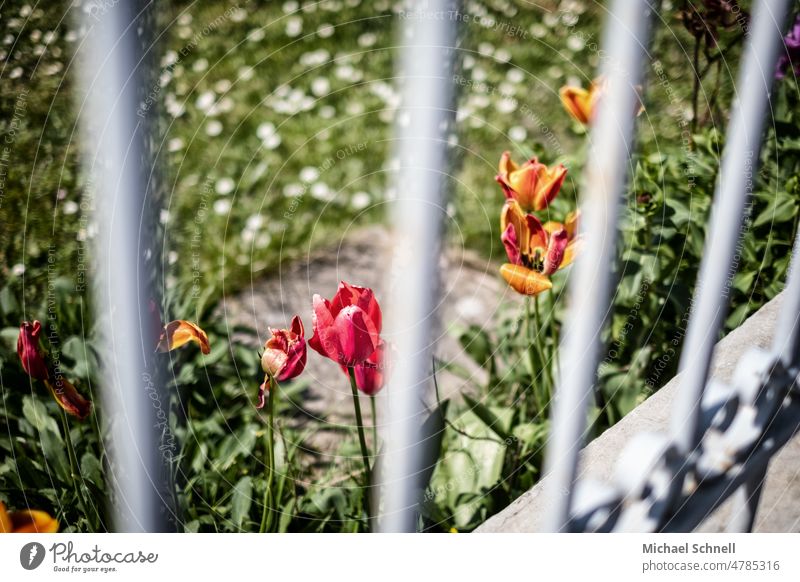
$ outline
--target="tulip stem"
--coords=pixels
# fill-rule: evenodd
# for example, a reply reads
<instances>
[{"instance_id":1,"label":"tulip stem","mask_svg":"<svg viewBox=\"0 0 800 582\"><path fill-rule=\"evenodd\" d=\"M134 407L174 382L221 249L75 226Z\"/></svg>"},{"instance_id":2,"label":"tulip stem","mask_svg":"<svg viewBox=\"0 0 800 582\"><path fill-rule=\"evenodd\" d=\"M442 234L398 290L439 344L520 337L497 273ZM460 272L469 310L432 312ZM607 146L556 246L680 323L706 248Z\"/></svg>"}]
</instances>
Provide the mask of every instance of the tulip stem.
<instances>
[{"instance_id":1,"label":"tulip stem","mask_svg":"<svg viewBox=\"0 0 800 582\"><path fill-rule=\"evenodd\" d=\"M372 421L372 425L373 447L377 455L378 447L378 438L377 421L376 402L375 395L370 395L370 401Z\"/></svg>"},{"instance_id":2,"label":"tulip stem","mask_svg":"<svg viewBox=\"0 0 800 582\"><path fill-rule=\"evenodd\" d=\"M540 323L538 304L538 296L533 298L526 296L525 309L525 317L527 348L528 356L531 369L532 381L532 388L531 390L537 415L544 415L546 404L541 397L537 385L536 367L535 363L534 350L536 351L542 366L542 376L544 381L549 380L546 372L547 366L544 351L541 344ZM531 303L534 303L534 309L532 314ZM535 337L532 328L532 322L535 329Z\"/></svg>"},{"instance_id":3,"label":"tulip stem","mask_svg":"<svg viewBox=\"0 0 800 582\"><path fill-rule=\"evenodd\" d=\"M555 391L555 381L559 378L561 373L560 360L560 343L556 318L557 302L555 294L551 292L550 297L550 316L548 321L549 327L549 332L554 341L555 379L553 384L553 388Z\"/></svg>"},{"instance_id":4,"label":"tulip stem","mask_svg":"<svg viewBox=\"0 0 800 582\"><path fill-rule=\"evenodd\" d=\"M539 300L539 296L534 296L534 318L536 330L536 340L539 351L542 357L542 363L547 381L547 387L545 391L543 406L543 413L552 398L552 393L553 381L552 368L550 360L547 356L546 351L542 342L542 319L540 315Z\"/></svg>"},{"instance_id":5,"label":"tulip stem","mask_svg":"<svg viewBox=\"0 0 800 582\"><path fill-rule=\"evenodd\" d=\"M364 491L364 507L368 522L371 522L370 503L370 488L372 481L369 459L369 453L366 442L364 427L354 369L352 366L348 366L348 374L350 381L356 418L360 447L365 470L366 484Z\"/></svg>"},{"instance_id":6,"label":"tulip stem","mask_svg":"<svg viewBox=\"0 0 800 582\"><path fill-rule=\"evenodd\" d=\"M271 375L267 375L268 388L267 411L268 416L267 435L268 460L267 459L265 480L266 484L263 502L263 510L260 531L262 533L268 531L271 527L273 519L273 513L271 508L272 502L272 487L275 463L274 450L274 406L275 394L278 388L277 382Z\"/></svg>"},{"instance_id":7,"label":"tulip stem","mask_svg":"<svg viewBox=\"0 0 800 582\"><path fill-rule=\"evenodd\" d=\"M78 500L88 524L91 523L89 519L90 515L82 491L78 482L78 464L76 455L70 432L69 421L66 413L62 408L61 413L65 442L67 447L68 459L70 467L70 476L73 483Z\"/></svg>"}]
</instances>

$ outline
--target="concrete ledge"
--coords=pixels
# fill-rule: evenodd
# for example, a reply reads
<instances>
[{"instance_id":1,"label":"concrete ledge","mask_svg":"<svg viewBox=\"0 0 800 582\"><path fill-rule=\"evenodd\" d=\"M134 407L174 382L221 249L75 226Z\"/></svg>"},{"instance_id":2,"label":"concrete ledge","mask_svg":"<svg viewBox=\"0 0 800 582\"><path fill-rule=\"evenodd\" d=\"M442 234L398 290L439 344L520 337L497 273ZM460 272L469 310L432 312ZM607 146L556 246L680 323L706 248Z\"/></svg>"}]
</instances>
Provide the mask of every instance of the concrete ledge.
<instances>
[{"instance_id":1,"label":"concrete ledge","mask_svg":"<svg viewBox=\"0 0 800 582\"><path fill-rule=\"evenodd\" d=\"M673 400L677 392L680 376L676 376L660 390L587 446L581 453L580 476L609 480L618 456L633 436L642 431L666 431ZM789 442L771 462L756 519L755 532L800 532L800 436ZM753 347L765 348L770 345L783 297L781 293L717 344L712 365L712 376L727 382L730 378L743 353ZM539 532L543 505L542 487L545 479L515 501L503 511L486 521L477 532ZM730 512L730 502L726 503L702 525L699 531L711 532L724 531Z\"/></svg>"}]
</instances>

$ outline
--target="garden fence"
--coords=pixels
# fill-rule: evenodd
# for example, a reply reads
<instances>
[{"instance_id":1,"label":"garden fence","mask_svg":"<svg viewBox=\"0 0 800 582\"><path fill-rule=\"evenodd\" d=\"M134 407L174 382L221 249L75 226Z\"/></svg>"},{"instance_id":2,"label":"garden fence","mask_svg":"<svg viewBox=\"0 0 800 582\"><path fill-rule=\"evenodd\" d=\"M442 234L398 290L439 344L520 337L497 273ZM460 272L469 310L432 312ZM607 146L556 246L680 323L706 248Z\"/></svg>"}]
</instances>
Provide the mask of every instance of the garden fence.
<instances>
[{"instance_id":1,"label":"garden fence","mask_svg":"<svg viewBox=\"0 0 800 582\"><path fill-rule=\"evenodd\" d=\"M800 343L797 320L800 309L800 241L798 237L778 330L771 351L753 350L740 362L730 385L708 380L709 363L724 320L746 206L757 166L772 81L789 0L755 1L715 197L711 223L680 363L680 387L667 434L640 434L623 450L612 483L577 481L578 454L584 442L601 346L601 333L610 312L619 214L633 148L634 111L641 88L650 28L658 3L644 0L615 0L608 10L602 66L609 89L591 133L589 161L583 176L582 229L589 241L574 267L569 285L569 314L562 343L561 368L546 456L548 531L691 531L731 495L739 505L729 526L732 531L751 530L769 459L800 429L800 396L795 383L800 366ZM113 421L108 437L113 463L115 530L156 531L167 529L175 514L168 495L170 475L153 401L161 397L164 382L148 371L154 323L148 309L158 268L155 218L157 174L150 153L155 133L135 115L152 74L148 56L154 49L142 20L150 2L88 3L81 20L90 29L88 59L82 65L83 84L91 114L86 126L92 148L86 166L97 198L98 310L107 330L103 400ZM421 403L429 382L434 316L439 301L437 279L442 233L439 209L445 206L448 138L455 120L453 83L459 19L457 1L418 1L408 10L420 17L404 20L400 38L403 99L395 143L399 166L393 229L408 252L392 266L389 287L393 317L387 325L396 340L396 363L388 390L389 404L379 482L373 505L381 508L378 527L382 531L414 531L420 474L426 470L426 446L420 428L425 410Z\"/></svg>"}]
</instances>

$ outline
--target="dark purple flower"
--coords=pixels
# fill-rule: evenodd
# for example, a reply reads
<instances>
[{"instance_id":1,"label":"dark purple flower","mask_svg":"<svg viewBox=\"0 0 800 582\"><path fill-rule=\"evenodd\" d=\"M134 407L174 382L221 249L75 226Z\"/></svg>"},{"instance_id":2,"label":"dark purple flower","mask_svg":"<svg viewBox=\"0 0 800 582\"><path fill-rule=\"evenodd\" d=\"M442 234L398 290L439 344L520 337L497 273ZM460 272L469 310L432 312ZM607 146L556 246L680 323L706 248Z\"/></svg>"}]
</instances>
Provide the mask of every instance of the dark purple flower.
<instances>
[{"instance_id":1,"label":"dark purple flower","mask_svg":"<svg viewBox=\"0 0 800 582\"><path fill-rule=\"evenodd\" d=\"M800 75L800 14L799 14L787 35L784 38L785 51L782 52L777 64L775 75L776 79L783 79L791 66L795 75Z\"/></svg>"}]
</instances>

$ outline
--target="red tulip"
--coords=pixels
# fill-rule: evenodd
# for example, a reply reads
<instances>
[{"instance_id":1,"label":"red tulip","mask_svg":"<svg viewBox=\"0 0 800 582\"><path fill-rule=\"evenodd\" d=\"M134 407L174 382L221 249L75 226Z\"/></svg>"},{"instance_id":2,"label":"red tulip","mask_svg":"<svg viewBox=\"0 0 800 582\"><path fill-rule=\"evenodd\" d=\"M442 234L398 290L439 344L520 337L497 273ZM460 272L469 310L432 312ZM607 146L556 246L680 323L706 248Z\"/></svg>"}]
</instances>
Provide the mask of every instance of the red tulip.
<instances>
[{"instance_id":1,"label":"red tulip","mask_svg":"<svg viewBox=\"0 0 800 582\"><path fill-rule=\"evenodd\" d=\"M308 344L317 352L343 366L352 367L364 362L375 352L378 346L382 320L380 308L371 289L351 285L345 282L341 282L334 298L330 302L316 294L313 298L313 326L314 334Z\"/></svg>"},{"instance_id":2,"label":"red tulip","mask_svg":"<svg viewBox=\"0 0 800 582\"><path fill-rule=\"evenodd\" d=\"M41 331L41 324L39 321L29 322L26 321L21 324L17 345L17 352L24 370L29 376L35 379L44 380L49 376L45 360L40 350L40 340L39 335Z\"/></svg>"},{"instance_id":3,"label":"red tulip","mask_svg":"<svg viewBox=\"0 0 800 582\"><path fill-rule=\"evenodd\" d=\"M369 358L364 362L355 366L354 369L357 388L365 394L372 396L378 393L382 388L385 382L386 376L386 341L380 340L377 348Z\"/></svg>"}]
</instances>

